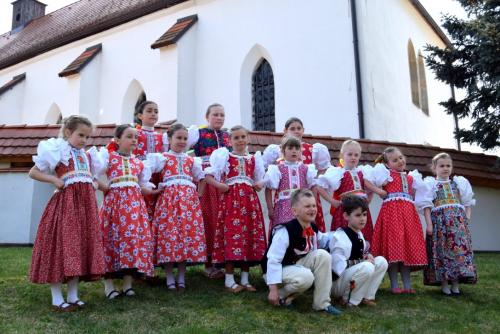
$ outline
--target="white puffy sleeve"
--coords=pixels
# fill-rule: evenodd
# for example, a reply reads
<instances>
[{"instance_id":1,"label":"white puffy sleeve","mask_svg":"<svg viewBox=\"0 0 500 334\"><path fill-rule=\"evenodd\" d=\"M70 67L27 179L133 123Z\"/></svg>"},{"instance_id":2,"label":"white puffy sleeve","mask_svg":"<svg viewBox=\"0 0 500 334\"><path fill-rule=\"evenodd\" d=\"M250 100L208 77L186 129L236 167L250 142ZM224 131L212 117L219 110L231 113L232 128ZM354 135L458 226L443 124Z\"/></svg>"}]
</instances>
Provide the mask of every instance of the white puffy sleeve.
<instances>
[{"instance_id":1,"label":"white puffy sleeve","mask_svg":"<svg viewBox=\"0 0 500 334\"><path fill-rule=\"evenodd\" d=\"M161 153L150 153L146 155L145 165L150 169L152 173L157 173L162 171L165 165L166 159L166 157Z\"/></svg>"},{"instance_id":2,"label":"white puffy sleeve","mask_svg":"<svg viewBox=\"0 0 500 334\"><path fill-rule=\"evenodd\" d=\"M390 176L390 172L384 164L380 163L379 163L375 165L371 171L370 175L366 179L375 185L375 186L380 187L387 183L388 182L392 181L392 177Z\"/></svg>"},{"instance_id":3,"label":"white puffy sleeve","mask_svg":"<svg viewBox=\"0 0 500 334\"><path fill-rule=\"evenodd\" d=\"M427 177L422 180L425 186L424 191L418 192L418 190L415 194L415 203L416 207L420 210L434 206L433 201L436 195L436 181L434 177Z\"/></svg>"},{"instance_id":4,"label":"white puffy sleeve","mask_svg":"<svg viewBox=\"0 0 500 334\"><path fill-rule=\"evenodd\" d=\"M254 179L255 182L259 182L263 180L265 175L264 161L263 160L262 155L260 151L257 151L254 155L255 162Z\"/></svg>"},{"instance_id":5,"label":"white puffy sleeve","mask_svg":"<svg viewBox=\"0 0 500 334\"><path fill-rule=\"evenodd\" d=\"M318 185L330 192L336 191L340 186L342 178L344 173L344 169L339 167L333 167L333 166L328 168L326 172L324 174L319 176L317 181Z\"/></svg>"},{"instance_id":6,"label":"white puffy sleeve","mask_svg":"<svg viewBox=\"0 0 500 334\"><path fill-rule=\"evenodd\" d=\"M317 170L314 164L311 164L307 165L308 169L307 168L306 180L308 187L311 188L315 186L317 184L316 179L318 171Z\"/></svg>"},{"instance_id":7,"label":"white puffy sleeve","mask_svg":"<svg viewBox=\"0 0 500 334\"><path fill-rule=\"evenodd\" d=\"M325 170L331 166L331 159L329 151L327 147L323 144L319 143L315 143L312 147L312 160L315 165L317 170L320 171Z\"/></svg>"},{"instance_id":8,"label":"white puffy sleeve","mask_svg":"<svg viewBox=\"0 0 500 334\"><path fill-rule=\"evenodd\" d=\"M141 163L143 163L143 168L138 178L139 180L139 185L142 186L152 189L156 187L153 183L149 182L151 178L152 172L151 166L149 165L150 161L146 160L145 160Z\"/></svg>"},{"instance_id":9,"label":"white puffy sleeve","mask_svg":"<svg viewBox=\"0 0 500 334\"><path fill-rule=\"evenodd\" d=\"M196 144L198 142L199 138L199 127L195 125L193 125L188 128L188 134L187 147L190 148Z\"/></svg>"},{"instance_id":10,"label":"white puffy sleeve","mask_svg":"<svg viewBox=\"0 0 500 334\"><path fill-rule=\"evenodd\" d=\"M266 183L266 187L272 189L278 189L281 178L281 173L277 165L269 165L264 179Z\"/></svg>"},{"instance_id":11,"label":"white puffy sleeve","mask_svg":"<svg viewBox=\"0 0 500 334\"><path fill-rule=\"evenodd\" d=\"M223 174L227 174L229 171L229 150L225 147L214 150L210 156L210 165L205 169L205 173L214 176L215 179L220 182Z\"/></svg>"},{"instance_id":12,"label":"white puffy sleeve","mask_svg":"<svg viewBox=\"0 0 500 334\"><path fill-rule=\"evenodd\" d=\"M194 161L192 171L194 180L197 181L204 179L206 174L203 170L202 165L202 159L198 157L194 157Z\"/></svg>"},{"instance_id":13,"label":"white puffy sleeve","mask_svg":"<svg viewBox=\"0 0 500 334\"><path fill-rule=\"evenodd\" d=\"M60 162L68 166L70 155L70 151L71 149L69 145L64 139L60 138L50 138L50 139L42 141L38 144L37 151L37 155L33 156L33 160L37 168L41 171L45 173L50 173L54 172L55 168Z\"/></svg>"},{"instance_id":14,"label":"white puffy sleeve","mask_svg":"<svg viewBox=\"0 0 500 334\"><path fill-rule=\"evenodd\" d=\"M104 174L108 168L109 158L109 154L107 149L103 146L98 152L97 147L93 146L86 152L89 154L91 162L91 171L93 175L98 177Z\"/></svg>"},{"instance_id":15,"label":"white puffy sleeve","mask_svg":"<svg viewBox=\"0 0 500 334\"><path fill-rule=\"evenodd\" d=\"M460 194L460 198L462 205L466 206L466 207L475 205L476 204L476 200L474 198L474 194L470 183L465 177L459 176L455 176L454 175L453 180L457 185Z\"/></svg>"},{"instance_id":16,"label":"white puffy sleeve","mask_svg":"<svg viewBox=\"0 0 500 334\"><path fill-rule=\"evenodd\" d=\"M373 169L374 168L370 165L361 165L357 167L362 173L363 174L363 178L367 180L370 180Z\"/></svg>"},{"instance_id":17,"label":"white puffy sleeve","mask_svg":"<svg viewBox=\"0 0 500 334\"><path fill-rule=\"evenodd\" d=\"M167 152L169 150L169 146L168 135L167 133L163 133L162 136L162 152Z\"/></svg>"},{"instance_id":18,"label":"white puffy sleeve","mask_svg":"<svg viewBox=\"0 0 500 334\"><path fill-rule=\"evenodd\" d=\"M279 145L274 144L270 144L272 145L267 146L264 151L262 156L264 165L264 169L265 167L267 169L269 165L275 164L276 160L277 161L280 156L280 149Z\"/></svg>"}]
</instances>

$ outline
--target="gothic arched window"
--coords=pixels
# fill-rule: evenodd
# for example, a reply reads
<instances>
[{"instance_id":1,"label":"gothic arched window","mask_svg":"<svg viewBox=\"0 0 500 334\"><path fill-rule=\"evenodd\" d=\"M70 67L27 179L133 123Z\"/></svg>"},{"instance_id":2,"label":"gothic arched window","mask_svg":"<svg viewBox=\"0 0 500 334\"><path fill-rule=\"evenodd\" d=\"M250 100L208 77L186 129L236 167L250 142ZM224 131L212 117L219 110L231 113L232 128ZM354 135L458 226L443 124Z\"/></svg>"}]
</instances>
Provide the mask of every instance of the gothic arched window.
<instances>
[{"instance_id":1,"label":"gothic arched window","mask_svg":"<svg viewBox=\"0 0 500 334\"><path fill-rule=\"evenodd\" d=\"M426 81L425 70L424 59L419 49L418 56L418 68L419 84L420 102L420 106L422 111L427 115L429 115L429 108L428 101L427 86Z\"/></svg>"},{"instance_id":2,"label":"gothic arched window","mask_svg":"<svg viewBox=\"0 0 500 334\"><path fill-rule=\"evenodd\" d=\"M410 76L411 90L412 101L414 105L420 108L419 86L418 77L417 63L413 43L409 39L407 49L408 53L409 67Z\"/></svg>"},{"instance_id":3,"label":"gothic arched window","mask_svg":"<svg viewBox=\"0 0 500 334\"><path fill-rule=\"evenodd\" d=\"M252 97L253 111L252 115L253 123L253 130L275 132L275 105L274 82L274 78L272 68L267 60L263 59L262 61L253 74L252 83Z\"/></svg>"}]
</instances>

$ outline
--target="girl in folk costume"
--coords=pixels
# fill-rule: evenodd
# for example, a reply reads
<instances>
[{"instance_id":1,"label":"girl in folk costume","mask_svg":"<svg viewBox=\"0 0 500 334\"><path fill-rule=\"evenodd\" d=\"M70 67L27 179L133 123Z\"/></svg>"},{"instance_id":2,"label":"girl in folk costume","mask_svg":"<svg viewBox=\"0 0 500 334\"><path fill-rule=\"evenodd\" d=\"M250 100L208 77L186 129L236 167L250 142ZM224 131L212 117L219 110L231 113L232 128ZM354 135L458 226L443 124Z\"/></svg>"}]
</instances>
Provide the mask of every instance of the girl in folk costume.
<instances>
[{"instance_id":1,"label":"girl in folk costume","mask_svg":"<svg viewBox=\"0 0 500 334\"><path fill-rule=\"evenodd\" d=\"M156 103L151 101L144 101L137 107L134 115L137 129L137 144L132 153L140 160L145 160L148 153L156 153L165 152L168 148L168 141L166 133L161 134L155 131L154 127L158 120L158 107ZM149 218L151 222L154 213L157 196L152 194L144 196L145 201ZM111 152L118 150L118 146L113 139L107 147L108 151ZM151 181L156 185L160 182L159 175L153 173Z\"/></svg>"},{"instance_id":2,"label":"girl in folk costume","mask_svg":"<svg viewBox=\"0 0 500 334\"><path fill-rule=\"evenodd\" d=\"M295 137L286 137L282 139L281 150L285 161L276 165L269 165L265 176L266 184L266 202L270 219L272 223L269 230L272 231L273 227L279 224L286 223L294 218L290 203L290 196L294 190L307 188L316 189L316 181L317 171L314 165L306 165L300 161L301 155L301 141ZM273 200L272 192L274 189L277 193Z\"/></svg>"},{"instance_id":3,"label":"girl in folk costume","mask_svg":"<svg viewBox=\"0 0 500 334\"><path fill-rule=\"evenodd\" d=\"M210 165L209 159L212 152L219 148L224 147L230 148L229 137L229 133L221 128L224 124L225 114L224 107L218 103L214 103L208 107L205 115L208 125L203 127L191 126L188 130L188 147L193 149L195 156L202 159L203 170ZM200 185L201 198L200 198L205 226L205 235L206 239L208 260L205 266L205 275L210 278L223 278L225 273L213 267L211 263L211 258L213 250L213 241L217 220L220 194L216 187L212 185L206 185L202 182Z\"/></svg>"},{"instance_id":4,"label":"girl in folk costume","mask_svg":"<svg viewBox=\"0 0 500 334\"><path fill-rule=\"evenodd\" d=\"M263 186L263 179L265 172L263 162L259 151L253 156L247 152L248 138L248 132L243 126L236 126L231 129L230 140L233 150L231 154L226 148L221 148L213 152L210 158L210 167L206 168L207 182L212 182L214 176L217 181L224 181L218 186L224 191L219 204L218 219L214 240L213 263L225 263L225 285L228 290L235 293L245 290L253 292L257 290L249 283L249 266L259 264L266 250L265 227L260 202L256 191L260 191ZM235 282L234 275L234 266L237 262L242 268L240 285Z\"/></svg>"},{"instance_id":5,"label":"girl in folk costume","mask_svg":"<svg viewBox=\"0 0 500 334\"><path fill-rule=\"evenodd\" d=\"M361 155L361 146L357 141L351 140L347 140L341 145L340 155L343 162L343 167L329 167L326 172L318 177L318 185L332 192L336 192L341 199L347 196L357 196L362 198L369 202L372 196L368 196L365 190L365 175L369 174L372 168L371 166L358 166ZM332 217L331 231L334 231L341 227L347 227L348 221L344 218L342 202L329 195L326 199L335 209L334 213ZM368 208L367 213L367 221L362 230L365 240L371 242L373 231L373 227L370 213Z\"/></svg>"},{"instance_id":6,"label":"girl in folk costume","mask_svg":"<svg viewBox=\"0 0 500 334\"><path fill-rule=\"evenodd\" d=\"M157 242L156 254L157 254L156 264L165 266L166 282L168 290L177 290L182 293L185 288L185 276L186 264L204 263L206 259L205 231L198 193L194 182L200 181L204 176L200 159L191 157L184 152L187 147L188 131L182 124L174 124L168 131L168 136L170 148L169 152L148 154L147 161L154 172L159 172L162 180L158 188L163 190L158 199L153 221L153 229ZM178 268L177 282L173 275L174 263Z\"/></svg>"},{"instance_id":7,"label":"girl in folk costume","mask_svg":"<svg viewBox=\"0 0 500 334\"><path fill-rule=\"evenodd\" d=\"M71 116L64 120L61 130L62 138L54 138L38 143L37 155L32 158L36 165L29 172L30 178L43 182L52 183L57 189L47 205L41 219L33 249L32 262L29 277L31 282L51 284L52 304L57 311L67 312L86 305L78 297L78 280L97 280L105 273L105 267L93 177L94 171L99 169L97 151L94 147L86 153L84 148L92 130L92 124L87 118L80 116ZM66 302L62 294L62 283L67 283L69 288Z\"/></svg>"},{"instance_id":8,"label":"girl in folk costume","mask_svg":"<svg viewBox=\"0 0 500 334\"><path fill-rule=\"evenodd\" d=\"M378 164L373 169L369 178L365 180L366 188L378 194L383 200L374 231L372 242L372 253L376 256L383 256L389 263L388 271L391 284L391 291L395 294L414 294L415 290L411 289L410 271L422 269L427 263L424 237L420 220L414 204L414 195L418 197L425 192L426 187L419 172L415 170L409 173L405 173L406 159L399 149L388 146L377 160ZM403 289L398 288L397 272L401 273L403 284Z\"/></svg>"},{"instance_id":9,"label":"girl in folk costume","mask_svg":"<svg viewBox=\"0 0 500 334\"><path fill-rule=\"evenodd\" d=\"M469 225L471 214L471 206L475 204L474 194L468 180L460 176L456 176L450 179L453 165L451 157L446 153L441 153L432 158L432 168L437 178L428 177L423 181L428 185L428 191L422 198L418 199L417 205L423 209L427 227L427 253L429 261L429 265L424 272L424 285L441 285L442 293L447 296L460 295L459 283L476 283L477 279L476 268L473 261L473 255ZM452 283L451 290L448 282Z\"/></svg>"},{"instance_id":10,"label":"girl in folk costume","mask_svg":"<svg viewBox=\"0 0 500 334\"><path fill-rule=\"evenodd\" d=\"M113 278L123 278L123 293L126 297L135 295L132 285L132 275L139 275L154 276L153 257L153 244L150 224L145 203L141 191L142 185L144 194L151 194L155 192L146 187L151 175L150 169L146 168L141 160L131 154L136 147L138 135L138 131L128 123L117 127L115 131L114 141L118 147L117 151L111 152L104 148L99 151L103 168L101 172L107 175L108 184L100 183L100 188L105 194L100 213L106 267L105 284L105 294L108 299L113 299L121 294L114 289Z\"/></svg>"},{"instance_id":11,"label":"girl in folk costume","mask_svg":"<svg viewBox=\"0 0 500 334\"><path fill-rule=\"evenodd\" d=\"M323 173L328 168L331 166L331 158L327 147L319 143L311 144L301 141L304 133L304 127L302 121L296 117L292 117L286 121L284 131L284 136L292 136L298 138L301 142L301 160L305 165L314 164L318 171L318 175ZM280 155L280 149L279 145L271 144L264 151L263 156L265 168L266 168L271 164L273 164L285 161ZM320 197L318 193L316 196L317 208L316 225L321 232L325 232L326 229Z\"/></svg>"}]
</instances>

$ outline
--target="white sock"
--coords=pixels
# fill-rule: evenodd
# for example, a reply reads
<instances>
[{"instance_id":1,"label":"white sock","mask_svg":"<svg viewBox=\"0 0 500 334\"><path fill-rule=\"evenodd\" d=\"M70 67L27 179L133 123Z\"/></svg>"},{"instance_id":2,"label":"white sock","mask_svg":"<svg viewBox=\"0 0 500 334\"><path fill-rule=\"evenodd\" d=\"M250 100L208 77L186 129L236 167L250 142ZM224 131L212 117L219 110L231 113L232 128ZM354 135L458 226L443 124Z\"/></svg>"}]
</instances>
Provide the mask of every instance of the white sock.
<instances>
[{"instance_id":1,"label":"white sock","mask_svg":"<svg viewBox=\"0 0 500 334\"><path fill-rule=\"evenodd\" d=\"M114 286L113 279L106 279L104 280L105 290L105 295L107 296L114 290L115 290Z\"/></svg>"},{"instance_id":2,"label":"white sock","mask_svg":"<svg viewBox=\"0 0 500 334\"><path fill-rule=\"evenodd\" d=\"M60 283L56 283L54 284L50 284L52 299L52 305L58 306L65 302L65 301L62 294L62 284Z\"/></svg>"},{"instance_id":3,"label":"white sock","mask_svg":"<svg viewBox=\"0 0 500 334\"><path fill-rule=\"evenodd\" d=\"M243 271L241 273L241 282L240 280L241 285L247 285L251 284L249 282L249 272Z\"/></svg>"},{"instance_id":4,"label":"white sock","mask_svg":"<svg viewBox=\"0 0 500 334\"><path fill-rule=\"evenodd\" d=\"M451 294L450 288L447 281L442 281L441 286L443 292L447 294Z\"/></svg>"},{"instance_id":5,"label":"white sock","mask_svg":"<svg viewBox=\"0 0 500 334\"><path fill-rule=\"evenodd\" d=\"M236 284L234 277L234 274L225 274L225 286L229 288L230 288L235 284Z\"/></svg>"},{"instance_id":6,"label":"white sock","mask_svg":"<svg viewBox=\"0 0 500 334\"><path fill-rule=\"evenodd\" d=\"M183 263L178 263L178 271L177 282L181 285L185 285L185 278L186 266L186 262L181 262Z\"/></svg>"},{"instance_id":7,"label":"white sock","mask_svg":"<svg viewBox=\"0 0 500 334\"><path fill-rule=\"evenodd\" d=\"M125 275L123 279L123 291L125 291L132 288L132 284L133 280L131 275Z\"/></svg>"},{"instance_id":8,"label":"white sock","mask_svg":"<svg viewBox=\"0 0 500 334\"><path fill-rule=\"evenodd\" d=\"M459 293L460 292L459 287L459 282L457 281L452 281L452 286L451 291L455 293Z\"/></svg>"},{"instance_id":9,"label":"white sock","mask_svg":"<svg viewBox=\"0 0 500 334\"><path fill-rule=\"evenodd\" d=\"M79 301L78 292L78 288L79 278L77 277L74 278L67 282L68 290L67 299L68 303L75 303L78 299Z\"/></svg>"}]
</instances>

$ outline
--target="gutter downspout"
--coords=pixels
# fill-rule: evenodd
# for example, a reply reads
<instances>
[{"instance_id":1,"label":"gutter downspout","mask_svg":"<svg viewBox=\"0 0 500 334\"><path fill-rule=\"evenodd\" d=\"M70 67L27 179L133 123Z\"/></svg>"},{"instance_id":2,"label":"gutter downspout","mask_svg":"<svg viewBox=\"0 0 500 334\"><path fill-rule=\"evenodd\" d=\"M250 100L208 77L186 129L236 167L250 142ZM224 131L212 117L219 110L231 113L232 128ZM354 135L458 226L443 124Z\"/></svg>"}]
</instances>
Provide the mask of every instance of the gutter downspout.
<instances>
[{"instance_id":1,"label":"gutter downspout","mask_svg":"<svg viewBox=\"0 0 500 334\"><path fill-rule=\"evenodd\" d=\"M349 0L351 5L352 30L353 34L354 59L355 63L356 86L358 113L359 139L364 139L365 137L364 116L363 103L362 93L360 64L359 51L358 32L357 25L357 18L356 5L355 0Z\"/></svg>"},{"instance_id":2,"label":"gutter downspout","mask_svg":"<svg viewBox=\"0 0 500 334\"><path fill-rule=\"evenodd\" d=\"M453 113L454 120L455 126L455 131L458 131L459 129L458 118L456 114L457 113ZM450 85L452 99L456 101L455 94L454 86L452 85ZM456 138L457 146L458 151L461 151L461 143L459 138Z\"/></svg>"}]
</instances>

